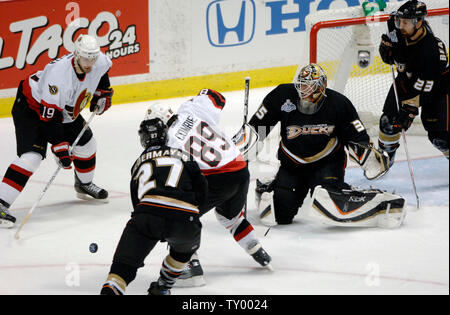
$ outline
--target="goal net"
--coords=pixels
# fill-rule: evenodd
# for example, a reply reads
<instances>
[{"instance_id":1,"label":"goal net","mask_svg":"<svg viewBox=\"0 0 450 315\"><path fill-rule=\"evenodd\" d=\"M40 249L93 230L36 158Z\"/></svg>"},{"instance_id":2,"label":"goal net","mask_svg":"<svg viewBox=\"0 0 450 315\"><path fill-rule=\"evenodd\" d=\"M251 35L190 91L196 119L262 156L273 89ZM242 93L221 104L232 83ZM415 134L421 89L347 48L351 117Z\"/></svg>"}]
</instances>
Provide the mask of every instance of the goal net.
<instances>
[{"instance_id":1,"label":"goal net","mask_svg":"<svg viewBox=\"0 0 450 315\"><path fill-rule=\"evenodd\" d=\"M384 10L376 13L372 16L365 17L362 6L331 10L318 11L307 16L306 21L306 42L305 49L301 56L296 75L302 67L310 63L318 63L326 72L328 79L328 87L340 92L350 99L355 106L369 134L373 137L378 137L378 125L385 99L393 80L389 65L383 63L378 51L381 35L387 32L387 21L390 13L397 10L405 1L400 2L388 3ZM425 19L430 25L434 34L444 42L448 53L449 43L449 0L425 0L427 7L428 13ZM264 162L276 160L276 152L269 152L268 144L265 144L262 153L258 155L258 160ZM426 135L421 123L420 117L416 117L415 121L407 134ZM267 140L272 147L279 139L279 129L272 131Z\"/></svg>"}]
</instances>

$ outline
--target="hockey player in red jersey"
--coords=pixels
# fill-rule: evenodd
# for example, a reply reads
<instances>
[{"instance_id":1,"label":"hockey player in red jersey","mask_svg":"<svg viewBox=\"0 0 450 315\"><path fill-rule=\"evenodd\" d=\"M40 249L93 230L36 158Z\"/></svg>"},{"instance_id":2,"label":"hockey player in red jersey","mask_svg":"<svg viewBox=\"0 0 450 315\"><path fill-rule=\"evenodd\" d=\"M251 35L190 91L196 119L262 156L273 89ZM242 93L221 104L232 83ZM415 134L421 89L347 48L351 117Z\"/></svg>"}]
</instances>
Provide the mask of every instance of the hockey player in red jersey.
<instances>
[{"instance_id":1,"label":"hockey player in red jersey","mask_svg":"<svg viewBox=\"0 0 450 315\"><path fill-rule=\"evenodd\" d=\"M108 72L112 65L111 59L102 53L95 38L88 35L80 35L75 42L75 51L51 62L41 71L39 71L20 82L12 112L14 122L16 130L17 157L8 167L0 184L0 227L13 227L16 219L8 210L25 186L29 179L38 168L45 157L48 143L59 164L66 169L71 169L73 161L75 177L75 188L78 197L83 199L90 198L106 202L108 195L107 191L97 186L92 182L96 165L96 141L91 130L87 129L69 156L70 147L86 123L80 113L90 100L90 110L100 115L110 107L113 90L110 86Z\"/></svg>"},{"instance_id":2,"label":"hockey player in red jersey","mask_svg":"<svg viewBox=\"0 0 450 315\"><path fill-rule=\"evenodd\" d=\"M448 160L449 156L448 138L449 134L449 100L448 96L449 76L449 69L447 49L441 39L435 37L431 28L425 19L427 12L426 3L415 0L411 0L404 3L397 11L392 14L387 22L389 33L383 34L379 48L380 54L384 62L391 65L395 64L398 72L395 82L398 95L397 101L393 85L386 98L379 124L379 148L389 153L391 166L394 162L395 154L398 148L402 129L408 130L421 108L421 120L430 141Z\"/></svg>"},{"instance_id":3,"label":"hockey player in red jersey","mask_svg":"<svg viewBox=\"0 0 450 315\"><path fill-rule=\"evenodd\" d=\"M226 102L224 96L218 92L208 89L202 89L198 95L181 105L174 120L169 129L169 146L182 149L194 157L208 182L208 188L207 199L204 205L200 207L200 215L203 215L213 208L219 222L230 232L237 243L262 266L270 269L271 258L260 244L253 227L244 215L243 210L247 197L249 182L249 173L247 164L232 140L219 127L220 116ZM194 256L187 268L177 281L176 286L198 286L204 284L203 273L197 254ZM161 112L167 110L160 108Z\"/></svg>"},{"instance_id":4,"label":"hockey player in red jersey","mask_svg":"<svg viewBox=\"0 0 450 315\"><path fill-rule=\"evenodd\" d=\"M281 139L278 151L280 166L275 178L271 183L257 183L256 197L261 219L272 218L268 225L292 223L309 191L312 196L312 205L307 209L321 213L316 218L335 225L352 225L369 224L376 227L378 218L385 214L389 206L396 217L395 224L402 221L403 198L376 190L363 191L355 189L344 182L347 155L345 148L349 151L350 157L360 165L368 179L374 179L383 175L388 169L388 155L374 148L366 131L352 103L343 95L327 87L327 76L318 64L311 64L302 68L292 83L279 85L265 97L260 107L248 123L259 133L261 142L277 123L281 123Z\"/></svg>"}]
</instances>

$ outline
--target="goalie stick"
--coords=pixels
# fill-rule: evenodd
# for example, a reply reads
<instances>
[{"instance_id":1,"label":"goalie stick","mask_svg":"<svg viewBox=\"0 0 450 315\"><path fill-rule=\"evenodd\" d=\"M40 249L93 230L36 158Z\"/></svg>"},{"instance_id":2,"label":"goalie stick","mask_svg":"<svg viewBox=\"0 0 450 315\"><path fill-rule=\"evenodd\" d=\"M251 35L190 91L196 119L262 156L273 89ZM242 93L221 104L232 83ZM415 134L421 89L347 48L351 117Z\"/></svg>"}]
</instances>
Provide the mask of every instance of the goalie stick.
<instances>
[{"instance_id":1,"label":"goalie stick","mask_svg":"<svg viewBox=\"0 0 450 315\"><path fill-rule=\"evenodd\" d=\"M414 192L416 197L416 201L417 209L419 209L420 205L419 197L417 191L414 176L412 165L412 162L410 158L407 144L406 135L404 128L402 128L401 132L407 160L411 179ZM393 85L396 102L398 113L400 110L400 106L398 94L395 79L395 71L393 65L390 66L393 80Z\"/></svg>"},{"instance_id":2,"label":"goalie stick","mask_svg":"<svg viewBox=\"0 0 450 315\"><path fill-rule=\"evenodd\" d=\"M43 190L39 196L39 197L28 212L26 216L19 226L14 236L16 240L20 239L20 232L27 221L49 188L58 174L62 167L59 163L57 168ZM81 138L82 136L88 128L91 122L97 113L96 109L91 115L89 119L85 124L83 128L75 140L72 145L72 148L70 148L69 155L70 156L74 147L75 147Z\"/></svg>"}]
</instances>

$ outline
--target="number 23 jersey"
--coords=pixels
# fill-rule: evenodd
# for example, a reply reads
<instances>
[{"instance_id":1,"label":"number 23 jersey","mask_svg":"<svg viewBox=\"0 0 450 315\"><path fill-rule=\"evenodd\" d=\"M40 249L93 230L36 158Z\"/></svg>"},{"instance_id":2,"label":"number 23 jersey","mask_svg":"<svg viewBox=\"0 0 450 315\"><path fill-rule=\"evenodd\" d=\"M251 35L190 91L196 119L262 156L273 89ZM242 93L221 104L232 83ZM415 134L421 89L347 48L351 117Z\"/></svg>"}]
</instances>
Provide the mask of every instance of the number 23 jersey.
<instances>
[{"instance_id":1,"label":"number 23 jersey","mask_svg":"<svg viewBox=\"0 0 450 315\"><path fill-rule=\"evenodd\" d=\"M169 129L169 146L178 148L188 153L194 157L204 175L234 172L238 171L246 167L246 163L239 150L228 136L223 133L219 126L220 115L226 100L220 93L209 89L205 89L192 99L182 104L177 114L178 118Z\"/></svg>"}]
</instances>

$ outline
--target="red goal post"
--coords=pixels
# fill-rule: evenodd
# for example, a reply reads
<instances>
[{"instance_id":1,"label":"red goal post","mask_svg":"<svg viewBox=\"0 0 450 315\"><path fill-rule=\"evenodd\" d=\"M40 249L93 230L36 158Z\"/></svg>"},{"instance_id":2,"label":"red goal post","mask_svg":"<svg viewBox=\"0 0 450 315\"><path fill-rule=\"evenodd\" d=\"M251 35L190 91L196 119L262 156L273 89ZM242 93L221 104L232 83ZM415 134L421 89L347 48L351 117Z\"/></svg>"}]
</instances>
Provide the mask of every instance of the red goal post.
<instances>
[{"instance_id":1,"label":"red goal post","mask_svg":"<svg viewBox=\"0 0 450 315\"><path fill-rule=\"evenodd\" d=\"M344 19L336 20L321 21L313 25L311 29L309 42L310 40L310 63L317 63L317 39L319 30L325 28L339 27L352 25L365 24L376 22L386 22L389 18L390 14L386 14L382 15L365 17L360 17ZM440 8L438 9L432 9L427 11L427 17L442 15L449 15L449 8Z\"/></svg>"}]
</instances>

